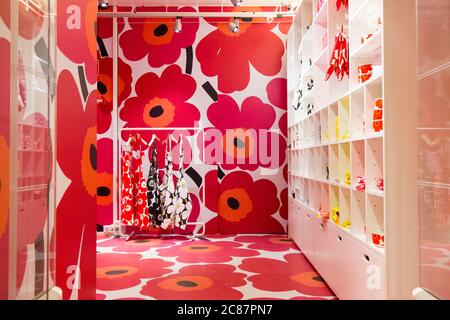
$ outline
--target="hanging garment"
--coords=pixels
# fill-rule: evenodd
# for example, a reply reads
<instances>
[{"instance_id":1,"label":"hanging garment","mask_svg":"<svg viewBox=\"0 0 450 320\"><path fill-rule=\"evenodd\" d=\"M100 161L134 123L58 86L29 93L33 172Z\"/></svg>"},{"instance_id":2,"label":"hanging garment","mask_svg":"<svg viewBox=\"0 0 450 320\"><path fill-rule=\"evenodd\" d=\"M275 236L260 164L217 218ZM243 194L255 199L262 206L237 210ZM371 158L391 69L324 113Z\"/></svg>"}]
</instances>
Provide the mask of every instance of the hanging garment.
<instances>
[{"instance_id":1,"label":"hanging garment","mask_svg":"<svg viewBox=\"0 0 450 320\"><path fill-rule=\"evenodd\" d=\"M188 189L187 182L185 176L185 172L183 164L184 157L182 143L183 145L183 138L181 134L180 139L180 150L179 173L179 177L177 181L176 187L175 194L177 201L175 217L175 226L183 230L185 229L190 215L192 211L192 202L190 194Z\"/></svg>"},{"instance_id":2,"label":"hanging garment","mask_svg":"<svg viewBox=\"0 0 450 320\"><path fill-rule=\"evenodd\" d=\"M147 181L147 192L148 212L153 226L158 227L162 224L163 221L161 207L161 203L159 186L158 167L157 157L156 142L153 143L152 160L151 158L149 173Z\"/></svg>"},{"instance_id":3,"label":"hanging garment","mask_svg":"<svg viewBox=\"0 0 450 320\"><path fill-rule=\"evenodd\" d=\"M136 139L134 139L136 143L139 143L139 150L135 150L137 145L130 143L130 150L124 150L122 157L122 183L121 194L122 198L121 207L122 211L121 216L122 224L138 227L143 230L148 230L151 226L151 222L148 214L147 191L147 184L144 175L142 166L144 153L141 149L142 138L138 135Z\"/></svg>"},{"instance_id":4,"label":"hanging garment","mask_svg":"<svg viewBox=\"0 0 450 320\"><path fill-rule=\"evenodd\" d=\"M176 205L177 201L175 193L175 189L172 158L170 143L171 143L168 138L168 147L166 147L166 163L165 172L161 189L162 219L161 229L167 229L173 225L173 221L176 209Z\"/></svg>"}]
</instances>

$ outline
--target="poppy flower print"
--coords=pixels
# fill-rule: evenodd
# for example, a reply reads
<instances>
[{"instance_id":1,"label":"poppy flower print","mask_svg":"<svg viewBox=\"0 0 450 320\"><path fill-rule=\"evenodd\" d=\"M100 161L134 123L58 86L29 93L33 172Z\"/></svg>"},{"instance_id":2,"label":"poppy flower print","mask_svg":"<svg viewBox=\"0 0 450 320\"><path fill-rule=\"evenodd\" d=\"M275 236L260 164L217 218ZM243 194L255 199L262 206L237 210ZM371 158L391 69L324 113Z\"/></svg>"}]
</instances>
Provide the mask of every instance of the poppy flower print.
<instances>
[{"instance_id":1,"label":"poppy flower print","mask_svg":"<svg viewBox=\"0 0 450 320\"><path fill-rule=\"evenodd\" d=\"M154 73L147 73L141 76L137 81L135 87L136 96L134 96L125 101L124 107L120 111L120 118L127 123L125 127L131 128L136 127L162 128L167 127L194 127L196 121L200 120L200 112L195 106L187 102L194 94L197 86L195 80L189 75L183 74L181 68L176 65L172 65L164 70L160 77ZM129 137L123 136L124 141Z\"/></svg>"},{"instance_id":2,"label":"poppy flower print","mask_svg":"<svg viewBox=\"0 0 450 320\"><path fill-rule=\"evenodd\" d=\"M159 278L171 272L169 268L173 263L165 261L161 259L144 259L140 254L130 254L103 253L98 255L97 260L96 279L97 277L97 289L103 291L120 290L133 287L137 285L141 282L141 279L152 278Z\"/></svg>"},{"instance_id":3,"label":"poppy flower print","mask_svg":"<svg viewBox=\"0 0 450 320\"><path fill-rule=\"evenodd\" d=\"M202 262L207 263L218 263L229 262L235 257L253 257L259 255L257 251L242 248L242 244L236 242L226 241L217 241L213 242L209 241L197 241L193 242L186 242L177 246L173 246L169 248L158 249L159 257L177 257L177 262L188 263L198 263Z\"/></svg>"},{"instance_id":4,"label":"poppy flower print","mask_svg":"<svg viewBox=\"0 0 450 320\"><path fill-rule=\"evenodd\" d=\"M78 87L72 75L67 69L60 73L58 80L57 92L58 102L57 123L62 124L57 131L57 154L58 164L63 174L70 180L70 184L64 193L57 208L56 229L57 227L56 242L63 248L79 248L95 241L95 232L82 232L88 222L95 226L95 216L91 214L97 203L96 198L99 185L97 171L96 99L97 95L96 90L90 93L85 104L80 96ZM68 275L66 271L67 266L80 264L82 270L95 268L95 250L86 250L78 263L78 250L59 250L58 255L59 262L57 266L56 279L60 286L66 283ZM81 286L88 286L95 281L95 275L88 273L81 277ZM79 299L90 298L89 290L80 290ZM70 290L64 290L63 295L64 300L70 297ZM72 124L76 118L76 127L67 124Z\"/></svg>"},{"instance_id":5,"label":"poppy flower print","mask_svg":"<svg viewBox=\"0 0 450 320\"><path fill-rule=\"evenodd\" d=\"M214 131L219 130L222 134L220 145L222 152L222 156L219 160L225 170L231 170L237 167L241 169L254 171L260 167L275 169L284 163L286 156L285 152L286 146L286 142L285 138L278 134L270 131L276 118L276 114L274 109L271 105L263 103L258 97L249 97L244 100L240 108L234 99L227 95L220 95L217 102L214 103L209 107L207 112L208 118L214 127ZM205 141L205 149L213 142ZM272 145L277 146L274 150L277 154L272 154ZM215 159L211 159L212 164L217 164ZM267 157L268 161L264 158Z\"/></svg>"},{"instance_id":6,"label":"poppy flower print","mask_svg":"<svg viewBox=\"0 0 450 320\"><path fill-rule=\"evenodd\" d=\"M166 65L175 63L181 55L182 50L193 45L196 38L196 34L199 27L199 22L198 18L183 18L183 25L182 32L175 32L175 19L171 18L163 19L155 19L129 18L128 22L131 28L122 33L119 40L119 44L122 49L123 54L129 61L137 61L147 57L149 65L154 68L158 68ZM181 16L183 12L195 12L195 9L188 7L184 7L177 10Z\"/></svg>"},{"instance_id":7,"label":"poppy flower print","mask_svg":"<svg viewBox=\"0 0 450 320\"><path fill-rule=\"evenodd\" d=\"M99 18L101 17L97 18L97 36L103 39L107 39L112 38L113 34L113 18ZM124 24L124 19L120 17L116 19L118 20L118 22L117 27L118 25L118 34L120 34L123 30L125 25Z\"/></svg>"},{"instance_id":8,"label":"poppy flower print","mask_svg":"<svg viewBox=\"0 0 450 320\"><path fill-rule=\"evenodd\" d=\"M150 238L145 238L126 241L122 241L124 240L115 238L107 240L97 244L98 247L104 248L108 248L112 247L114 252L135 253L144 252L154 248L170 247L176 245L176 241L171 239L165 239L149 237Z\"/></svg>"},{"instance_id":9,"label":"poppy flower print","mask_svg":"<svg viewBox=\"0 0 450 320\"><path fill-rule=\"evenodd\" d=\"M109 57L104 57L99 59L99 73L97 81L97 87L99 96L98 99L98 113L97 117L98 129L99 134L105 133L110 128L112 116L111 113L113 109L113 59ZM117 85L118 91L118 105L121 106L124 100L128 98L131 93L132 89L131 85L133 80L131 67L120 58L118 58L118 81Z\"/></svg>"},{"instance_id":10,"label":"poppy flower print","mask_svg":"<svg viewBox=\"0 0 450 320\"><path fill-rule=\"evenodd\" d=\"M85 69L85 74L88 82L92 84L96 83L97 65L97 38L96 33L97 7L98 3L97 0L73 0L71 1L61 1L57 7L57 26L58 30L63 30L63 32L58 32L58 47L65 56L75 64L83 65ZM78 12L75 8L81 8Z\"/></svg>"},{"instance_id":11,"label":"poppy flower print","mask_svg":"<svg viewBox=\"0 0 450 320\"><path fill-rule=\"evenodd\" d=\"M335 296L318 273L314 271L309 263L303 254L296 253L294 254L288 254L284 256L284 261L262 258L251 258L245 259L239 267L241 269L256 274L248 278L255 288L262 290L276 292L281 292L294 290L305 295L314 296ZM286 274L288 274L288 280L286 280Z\"/></svg>"},{"instance_id":12,"label":"poppy flower print","mask_svg":"<svg viewBox=\"0 0 450 320\"><path fill-rule=\"evenodd\" d=\"M278 74L282 67L282 61L285 51L284 45L280 38L272 31L276 24L260 23L255 23L241 19L239 33L232 33L229 29L229 24L233 20L217 22L217 19L206 19L216 29L201 40L196 49L196 55L201 67L202 72L209 77L218 77L218 87L220 92L227 93L231 93L244 90L249 85L250 79L250 64L261 74L267 76L274 76ZM245 10L260 11L260 8L247 8Z\"/></svg>"},{"instance_id":13,"label":"poppy flower print","mask_svg":"<svg viewBox=\"0 0 450 320\"><path fill-rule=\"evenodd\" d=\"M97 199L97 224L102 225L108 225L113 223L113 218L111 214L112 210L113 194L113 141L107 138L103 138L97 141L97 153L105 156L98 157L97 162Z\"/></svg>"},{"instance_id":14,"label":"poppy flower print","mask_svg":"<svg viewBox=\"0 0 450 320\"><path fill-rule=\"evenodd\" d=\"M245 172L238 171L227 174L218 184L217 180L218 172L214 170L207 173L205 178L206 198L206 207L213 212L217 213L217 216L210 220L206 225L207 230L209 228L213 229L219 225L221 233L227 234L234 233L284 233L285 231L282 225L273 216L278 210L280 206L280 202L277 196L277 188L271 181L264 179L254 181L251 175Z\"/></svg>"},{"instance_id":15,"label":"poppy flower print","mask_svg":"<svg viewBox=\"0 0 450 320\"><path fill-rule=\"evenodd\" d=\"M230 265L213 264L203 265L186 266L180 269L177 273L161 278L151 280L141 289L141 294L160 300L235 300L243 298L243 294L234 288L244 286L246 283L245 279L246 275L242 273L236 272L236 268ZM222 279L227 279L226 283Z\"/></svg>"},{"instance_id":16,"label":"poppy flower print","mask_svg":"<svg viewBox=\"0 0 450 320\"><path fill-rule=\"evenodd\" d=\"M243 243L250 243L247 248L258 250L263 250L277 252L284 252L290 249L297 249L297 248L293 241L286 236L268 235L263 235L261 236L239 236L235 238L235 241Z\"/></svg>"}]
</instances>

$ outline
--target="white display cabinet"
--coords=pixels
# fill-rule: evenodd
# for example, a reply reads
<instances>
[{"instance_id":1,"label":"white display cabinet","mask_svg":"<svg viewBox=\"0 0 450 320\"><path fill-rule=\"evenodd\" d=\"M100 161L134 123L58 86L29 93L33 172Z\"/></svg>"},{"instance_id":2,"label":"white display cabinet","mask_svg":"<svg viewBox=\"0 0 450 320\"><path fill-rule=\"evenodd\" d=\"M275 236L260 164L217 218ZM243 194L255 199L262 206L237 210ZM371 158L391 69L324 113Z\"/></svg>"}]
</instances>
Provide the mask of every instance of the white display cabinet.
<instances>
[{"instance_id":1,"label":"white display cabinet","mask_svg":"<svg viewBox=\"0 0 450 320\"><path fill-rule=\"evenodd\" d=\"M289 190L299 190L294 200L291 193L290 204L289 233L305 254L340 298L347 299L381 299L398 296L398 292L386 286L388 275L396 284L393 274L401 275L400 269L389 265L386 260L390 241L403 244L393 230L397 223L394 212L388 208L386 199L389 195L389 203L394 203L393 193L385 194L385 186L398 185L398 181L386 176L386 164L387 154L386 139L393 139L397 129L387 115L395 115L396 107L391 101L398 101L398 92L392 89L386 92L386 83L399 86L404 90L401 73L391 71L386 75L386 62L393 64L396 59L406 59L399 49L385 44L385 36L393 44L393 34L400 35L402 31L390 29L387 36L385 22L392 26L396 22L403 23L403 19L412 19L413 3L403 0L389 2L385 0L349 0L349 9L342 8L337 10L335 1L304 0L289 35L288 47L289 61L296 69L288 73L289 107L290 175L289 183L295 183ZM349 36L349 75L340 80L334 75L327 81L325 80L337 33L342 30ZM367 64L372 65L373 73L371 78L362 83L359 78L358 67ZM372 287L366 285L369 270L376 270L380 285ZM414 38L408 35L398 42L413 48L409 41ZM336 209L339 213L339 220L336 224L331 217ZM318 214L329 213L330 220L322 220ZM407 8L407 15L397 18L398 12ZM301 92L301 99L290 93ZM385 236L386 244L378 239ZM387 273L388 268L397 272ZM374 107L382 104L382 109ZM393 221L389 229L388 221Z\"/></svg>"}]
</instances>

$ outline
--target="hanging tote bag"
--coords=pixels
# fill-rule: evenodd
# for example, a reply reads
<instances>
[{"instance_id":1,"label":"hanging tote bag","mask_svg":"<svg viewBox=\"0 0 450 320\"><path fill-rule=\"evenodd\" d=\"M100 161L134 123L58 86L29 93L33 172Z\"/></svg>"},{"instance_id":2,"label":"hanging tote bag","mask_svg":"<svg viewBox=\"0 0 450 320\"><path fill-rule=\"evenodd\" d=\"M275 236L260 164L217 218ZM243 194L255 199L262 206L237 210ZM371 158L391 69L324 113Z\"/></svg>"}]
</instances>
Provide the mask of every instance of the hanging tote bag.
<instances>
[{"instance_id":1,"label":"hanging tote bag","mask_svg":"<svg viewBox=\"0 0 450 320\"><path fill-rule=\"evenodd\" d=\"M166 163L165 172L161 189L162 220L161 228L166 230L173 225L173 221L175 213L177 200L176 201L174 178L173 170L171 141L168 138L168 145L166 148Z\"/></svg>"},{"instance_id":2,"label":"hanging tote bag","mask_svg":"<svg viewBox=\"0 0 450 320\"><path fill-rule=\"evenodd\" d=\"M183 230L185 229L190 215L192 211L192 202L190 194L188 189L187 182L185 177L184 162L183 141L183 137L184 136L180 135L180 150L179 173L179 178L177 181L175 193L177 201L176 207L175 220L175 226Z\"/></svg>"},{"instance_id":3,"label":"hanging tote bag","mask_svg":"<svg viewBox=\"0 0 450 320\"><path fill-rule=\"evenodd\" d=\"M154 141L153 145L152 158L150 164L149 172L147 182L147 191L148 211L151 222L154 227L159 227L163 221L161 207L161 203L159 185L158 169L157 156L156 144Z\"/></svg>"}]
</instances>

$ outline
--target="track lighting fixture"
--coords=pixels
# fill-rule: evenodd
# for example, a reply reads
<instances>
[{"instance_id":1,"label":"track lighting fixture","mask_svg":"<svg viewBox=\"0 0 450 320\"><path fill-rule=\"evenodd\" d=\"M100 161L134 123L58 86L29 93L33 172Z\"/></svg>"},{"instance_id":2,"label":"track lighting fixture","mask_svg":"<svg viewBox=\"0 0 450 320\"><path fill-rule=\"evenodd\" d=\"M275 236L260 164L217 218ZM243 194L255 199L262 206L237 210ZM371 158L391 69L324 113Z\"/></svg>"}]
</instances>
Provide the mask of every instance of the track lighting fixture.
<instances>
[{"instance_id":1,"label":"track lighting fixture","mask_svg":"<svg viewBox=\"0 0 450 320\"><path fill-rule=\"evenodd\" d=\"M109 7L109 0L99 0L98 8L99 7L101 9L108 9Z\"/></svg>"},{"instance_id":2,"label":"track lighting fixture","mask_svg":"<svg viewBox=\"0 0 450 320\"><path fill-rule=\"evenodd\" d=\"M176 20L175 25L175 29L174 29L176 33L180 33L182 30L182 26L181 17L177 17Z\"/></svg>"},{"instance_id":3,"label":"track lighting fixture","mask_svg":"<svg viewBox=\"0 0 450 320\"><path fill-rule=\"evenodd\" d=\"M243 0L231 0L232 4L235 6L240 6L242 4Z\"/></svg>"},{"instance_id":4,"label":"track lighting fixture","mask_svg":"<svg viewBox=\"0 0 450 320\"><path fill-rule=\"evenodd\" d=\"M234 21L229 24L229 30L234 33L238 33L239 31L239 22L238 18L234 18Z\"/></svg>"}]
</instances>

